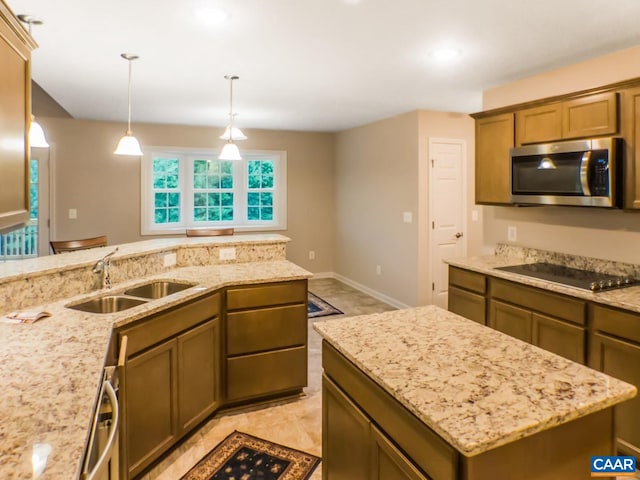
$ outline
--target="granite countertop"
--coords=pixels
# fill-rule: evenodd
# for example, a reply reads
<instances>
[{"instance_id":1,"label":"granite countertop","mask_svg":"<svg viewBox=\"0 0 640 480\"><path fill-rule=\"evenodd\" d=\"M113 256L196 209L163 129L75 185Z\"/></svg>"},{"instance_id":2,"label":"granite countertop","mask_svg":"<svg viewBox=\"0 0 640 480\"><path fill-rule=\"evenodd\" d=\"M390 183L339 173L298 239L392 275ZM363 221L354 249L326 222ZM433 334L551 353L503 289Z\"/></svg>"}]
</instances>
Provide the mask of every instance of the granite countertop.
<instances>
[{"instance_id":1,"label":"granite countertop","mask_svg":"<svg viewBox=\"0 0 640 480\"><path fill-rule=\"evenodd\" d=\"M376 314L318 322L313 325L321 336L463 455L472 456L609 407L636 396L636 387L528 344L435 306L427 306Z\"/></svg>"},{"instance_id":2,"label":"granite countertop","mask_svg":"<svg viewBox=\"0 0 640 480\"><path fill-rule=\"evenodd\" d=\"M487 275L551 291L618 308L640 313L640 285L597 292L564 285L550 281L495 269L499 267L516 265L533 262L517 256L489 255L483 256L447 259L446 261L449 265L473 271ZM584 268L590 268L587 264Z\"/></svg>"},{"instance_id":3,"label":"granite countertop","mask_svg":"<svg viewBox=\"0 0 640 480\"><path fill-rule=\"evenodd\" d=\"M69 479L78 478L93 412L102 378L102 372L113 327L119 327L172 306L227 286L309 278L311 273L285 260L245 263L177 268L159 274L114 285L110 293L118 293L127 288L158 279L195 283L197 286L116 314L92 314L69 309L64 306L104 294L100 291L33 307L51 312L52 316L31 324L10 325L0 323L0 384L2 391L0 398L0 479ZM33 472L32 455L35 445L49 445L51 449L44 473L36 477Z\"/></svg>"}]
</instances>

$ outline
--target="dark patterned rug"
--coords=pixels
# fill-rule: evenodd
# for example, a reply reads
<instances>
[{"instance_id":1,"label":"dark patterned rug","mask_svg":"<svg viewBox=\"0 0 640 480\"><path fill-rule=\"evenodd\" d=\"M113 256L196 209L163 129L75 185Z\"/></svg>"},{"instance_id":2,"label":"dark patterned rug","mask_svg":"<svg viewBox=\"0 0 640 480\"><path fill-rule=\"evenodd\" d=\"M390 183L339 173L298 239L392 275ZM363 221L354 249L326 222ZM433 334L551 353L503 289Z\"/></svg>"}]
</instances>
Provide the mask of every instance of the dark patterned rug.
<instances>
[{"instance_id":1,"label":"dark patterned rug","mask_svg":"<svg viewBox=\"0 0 640 480\"><path fill-rule=\"evenodd\" d=\"M319 464L320 458L310 454L274 443L245 433L235 431L224 440L199 461L181 480L307 480Z\"/></svg>"},{"instance_id":2,"label":"dark patterned rug","mask_svg":"<svg viewBox=\"0 0 640 480\"><path fill-rule=\"evenodd\" d=\"M332 315L344 313L316 295L308 291L308 318L312 318Z\"/></svg>"}]
</instances>

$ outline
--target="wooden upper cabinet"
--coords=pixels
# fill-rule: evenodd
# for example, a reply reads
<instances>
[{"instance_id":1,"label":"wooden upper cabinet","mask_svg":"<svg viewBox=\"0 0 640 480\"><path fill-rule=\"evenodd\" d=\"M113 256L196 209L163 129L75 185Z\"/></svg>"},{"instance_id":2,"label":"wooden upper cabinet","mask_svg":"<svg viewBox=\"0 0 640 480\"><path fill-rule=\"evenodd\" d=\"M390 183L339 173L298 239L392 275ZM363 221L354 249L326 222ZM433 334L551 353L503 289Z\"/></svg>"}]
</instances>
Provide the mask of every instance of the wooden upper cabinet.
<instances>
[{"instance_id":1,"label":"wooden upper cabinet","mask_svg":"<svg viewBox=\"0 0 640 480\"><path fill-rule=\"evenodd\" d=\"M475 203L502 204L510 204L510 160L509 151L514 145L514 113L508 113L476 119L475 125L476 129L475 187Z\"/></svg>"},{"instance_id":2,"label":"wooden upper cabinet","mask_svg":"<svg viewBox=\"0 0 640 480\"><path fill-rule=\"evenodd\" d=\"M616 92L608 92L604 93L586 96L562 102L562 137L566 139L581 138L616 134L618 130L618 96Z\"/></svg>"},{"instance_id":3,"label":"wooden upper cabinet","mask_svg":"<svg viewBox=\"0 0 640 480\"><path fill-rule=\"evenodd\" d=\"M551 104L517 111L515 120L516 130L516 144L519 146L527 144L556 141L562 138L562 110L560 102Z\"/></svg>"},{"instance_id":4,"label":"wooden upper cabinet","mask_svg":"<svg viewBox=\"0 0 640 480\"><path fill-rule=\"evenodd\" d=\"M522 145L617 134L618 130L618 96L616 92L607 92L580 97L560 102L556 102L516 111L516 145Z\"/></svg>"},{"instance_id":5,"label":"wooden upper cabinet","mask_svg":"<svg viewBox=\"0 0 640 480\"><path fill-rule=\"evenodd\" d=\"M623 158L624 158L623 170L624 174L623 187L624 196L623 201L623 207L626 209L640 209L640 165L637 163L640 162L640 87L623 90L621 94L621 133L625 141Z\"/></svg>"},{"instance_id":6,"label":"wooden upper cabinet","mask_svg":"<svg viewBox=\"0 0 640 480\"><path fill-rule=\"evenodd\" d=\"M0 154L0 231L10 229L28 221L29 217L28 172L29 156L27 132L31 117L31 92L30 61L31 51L36 45L3 1L0 1Z\"/></svg>"}]
</instances>

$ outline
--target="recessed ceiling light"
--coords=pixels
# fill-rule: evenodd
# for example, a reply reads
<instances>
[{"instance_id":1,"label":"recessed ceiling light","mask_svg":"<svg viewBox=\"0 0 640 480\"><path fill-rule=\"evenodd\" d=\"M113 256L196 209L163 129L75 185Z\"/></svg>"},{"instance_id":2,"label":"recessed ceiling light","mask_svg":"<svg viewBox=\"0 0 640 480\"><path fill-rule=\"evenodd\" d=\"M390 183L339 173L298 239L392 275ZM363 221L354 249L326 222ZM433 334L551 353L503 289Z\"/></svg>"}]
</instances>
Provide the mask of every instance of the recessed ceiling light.
<instances>
[{"instance_id":1,"label":"recessed ceiling light","mask_svg":"<svg viewBox=\"0 0 640 480\"><path fill-rule=\"evenodd\" d=\"M196 12L196 16L200 22L208 26L213 26L221 24L227 20L228 14L222 10L212 7L200 7Z\"/></svg>"},{"instance_id":2,"label":"recessed ceiling light","mask_svg":"<svg viewBox=\"0 0 640 480\"><path fill-rule=\"evenodd\" d=\"M461 50L449 47L442 47L435 49L431 52L431 56L437 61L442 62L449 62L455 59L461 55Z\"/></svg>"},{"instance_id":3,"label":"recessed ceiling light","mask_svg":"<svg viewBox=\"0 0 640 480\"><path fill-rule=\"evenodd\" d=\"M351 5L357 5L363 2L363 0L343 0L344 2L345 3Z\"/></svg>"}]
</instances>

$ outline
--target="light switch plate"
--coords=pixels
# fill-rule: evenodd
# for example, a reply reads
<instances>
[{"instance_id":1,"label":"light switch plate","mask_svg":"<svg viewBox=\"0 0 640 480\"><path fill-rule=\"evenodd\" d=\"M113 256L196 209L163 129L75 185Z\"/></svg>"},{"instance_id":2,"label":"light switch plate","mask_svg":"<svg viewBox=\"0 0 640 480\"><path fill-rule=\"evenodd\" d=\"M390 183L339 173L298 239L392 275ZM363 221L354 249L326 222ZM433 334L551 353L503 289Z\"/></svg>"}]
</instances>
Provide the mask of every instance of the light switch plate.
<instances>
[{"instance_id":1,"label":"light switch plate","mask_svg":"<svg viewBox=\"0 0 640 480\"><path fill-rule=\"evenodd\" d=\"M68 218L71 219L77 219L77 209L73 208L68 210Z\"/></svg>"},{"instance_id":2,"label":"light switch plate","mask_svg":"<svg viewBox=\"0 0 640 480\"><path fill-rule=\"evenodd\" d=\"M413 218L412 217L412 212L403 212L403 219L404 223L412 223Z\"/></svg>"}]
</instances>

